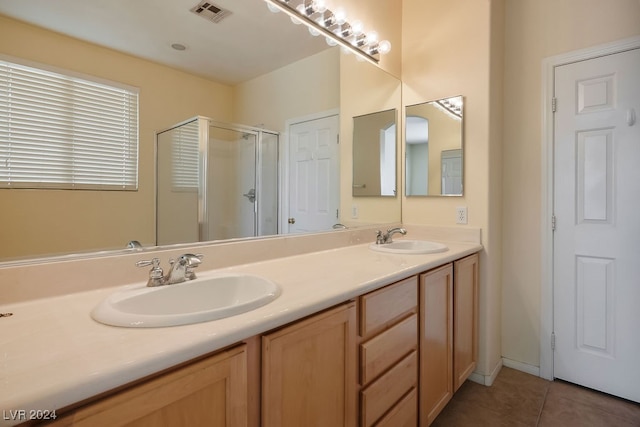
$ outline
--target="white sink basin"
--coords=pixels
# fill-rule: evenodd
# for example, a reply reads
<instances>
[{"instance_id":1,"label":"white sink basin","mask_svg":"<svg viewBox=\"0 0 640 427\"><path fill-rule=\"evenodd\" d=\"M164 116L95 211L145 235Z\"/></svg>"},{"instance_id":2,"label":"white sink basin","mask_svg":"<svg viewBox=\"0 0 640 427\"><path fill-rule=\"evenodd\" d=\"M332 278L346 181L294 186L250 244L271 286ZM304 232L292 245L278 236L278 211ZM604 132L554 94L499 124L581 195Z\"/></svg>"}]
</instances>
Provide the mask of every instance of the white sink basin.
<instances>
[{"instance_id":1,"label":"white sink basin","mask_svg":"<svg viewBox=\"0 0 640 427\"><path fill-rule=\"evenodd\" d=\"M422 240L414 240L403 239L399 240L395 240L391 243L383 244L376 244L374 243L369 246L370 249L381 252L400 254L426 254L444 252L448 250L447 246L443 244L435 242Z\"/></svg>"},{"instance_id":2,"label":"white sink basin","mask_svg":"<svg viewBox=\"0 0 640 427\"><path fill-rule=\"evenodd\" d=\"M139 285L127 287L109 296L93 309L91 316L97 321L108 325L128 327L158 327L182 325L203 322L231 316L252 310L271 302L280 295L280 288L274 283L261 277L241 274L226 274L203 277L177 284L154 287Z\"/></svg>"}]
</instances>

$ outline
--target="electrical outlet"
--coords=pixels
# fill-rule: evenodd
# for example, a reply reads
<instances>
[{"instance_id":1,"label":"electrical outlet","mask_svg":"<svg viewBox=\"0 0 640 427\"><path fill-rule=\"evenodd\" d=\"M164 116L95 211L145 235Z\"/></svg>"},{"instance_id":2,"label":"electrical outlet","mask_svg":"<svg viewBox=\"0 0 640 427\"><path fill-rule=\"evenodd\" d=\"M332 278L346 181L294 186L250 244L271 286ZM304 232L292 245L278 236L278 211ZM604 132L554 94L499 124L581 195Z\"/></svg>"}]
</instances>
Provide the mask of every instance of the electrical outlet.
<instances>
[{"instance_id":1,"label":"electrical outlet","mask_svg":"<svg viewBox=\"0 0 640 427\"><path fill-rule=\"evenodd\" d=\"M457 207L456 210L456 223L459 224L466 224L468 223L467 216L467 207Z\"/></svg>"},{"instance_id":2,"label":"electrical outlet","mask_svg":"<svg viewBox=\"0 0 640 427\"><path fill-rule=\"evenodd\" d=\"M352 204L352 213L351 215L352 219L357 219L358 217L359 212L358 211L358 206L354 204L353 206Z\"/></svg>"}]
</instances>

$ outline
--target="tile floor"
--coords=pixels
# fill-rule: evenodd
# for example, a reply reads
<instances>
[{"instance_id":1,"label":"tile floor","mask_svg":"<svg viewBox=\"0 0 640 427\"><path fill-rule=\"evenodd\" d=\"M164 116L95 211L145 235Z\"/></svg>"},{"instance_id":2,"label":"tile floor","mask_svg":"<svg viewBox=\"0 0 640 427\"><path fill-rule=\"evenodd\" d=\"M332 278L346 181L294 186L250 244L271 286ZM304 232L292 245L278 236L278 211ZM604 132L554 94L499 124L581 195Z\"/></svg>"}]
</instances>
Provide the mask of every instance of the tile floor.
<instances>
[{"instance_id":1,"label":"tile floor","mask_svg":"<svg viewBox=\"0 0 640 427\"><path fill-rule=\"evenodd\" d=\"M468 381L461 387L447 406L432 424L432 427L565 427L640 427L640 404L627 401L560 381L549 382L538 377L508 368L502 368L492 387L487 387Z\"/></svg>"}]
</instances>

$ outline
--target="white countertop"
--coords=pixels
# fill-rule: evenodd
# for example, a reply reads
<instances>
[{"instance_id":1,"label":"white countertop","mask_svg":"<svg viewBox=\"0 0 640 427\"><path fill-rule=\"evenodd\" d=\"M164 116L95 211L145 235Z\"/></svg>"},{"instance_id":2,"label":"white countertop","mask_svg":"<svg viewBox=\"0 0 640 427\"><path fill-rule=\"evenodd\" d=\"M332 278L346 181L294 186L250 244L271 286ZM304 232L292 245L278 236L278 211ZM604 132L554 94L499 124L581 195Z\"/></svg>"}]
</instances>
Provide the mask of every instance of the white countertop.
<instances>
[{"instance_id":1,"label":"white countertop","mask_svg":"<svg viewBox=\"0 0 640 427\"><path fill-rule=\"evenodd\" d=\"M122 328L103 325L90 318L91 309L118 288L108 288L2 306L0 313L14 313L11 317L0 317L0 425L18 424L18 420L11 420L10 411L25 410L56 410L162 370L270 330L399 280L479 251L483 246L475 243L444 242L450 248L447 252L422 255L385 254L368 249L368 243L221 269L214 271L256 274L272 280L281 287L282 294L273 302L249 312L224 319L190 325L161 328Z\"/></svg>"}]
</instances>

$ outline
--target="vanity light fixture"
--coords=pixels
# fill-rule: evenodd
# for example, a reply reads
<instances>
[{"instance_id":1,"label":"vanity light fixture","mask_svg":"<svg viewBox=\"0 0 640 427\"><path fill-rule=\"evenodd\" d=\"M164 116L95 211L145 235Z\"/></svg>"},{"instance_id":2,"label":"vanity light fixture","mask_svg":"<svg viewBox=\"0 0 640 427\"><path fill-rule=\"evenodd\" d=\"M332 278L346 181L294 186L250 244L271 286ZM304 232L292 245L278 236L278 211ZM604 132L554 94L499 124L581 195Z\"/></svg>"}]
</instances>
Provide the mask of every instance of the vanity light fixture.
<instances>
[{"instance_id":1,"label":"vanity light fixture","mask_svg":"<svg viewBox=\"0 0 640 427\"><path fill-rule=\"evenodd\" d=\"M307 26L311 34L315 36L321 35L325 36L327 43L331 46L339 45L348 52L353 52L357 55L375 64L379 63L380 55L388 53L392 45L386 40L379 41L377 32L364 33L362 22L356 20L348 22L343 9L329 10L323 0L265 0L270 11L275 12L282 11L288 15L294 24L303 24Z\"/></svg>"},{"instance_id":2,"label":"vanity light fixture","mask_svg":"<svg viewBox=\"0 0 640 427\"><path fill-rule=\"evenodd\" d=\"M436 101L435 105L444 111L452 116L457 119L462 119L463 112L462 111L462 97L458 96Z\"/></svg>"}]
</instances>

